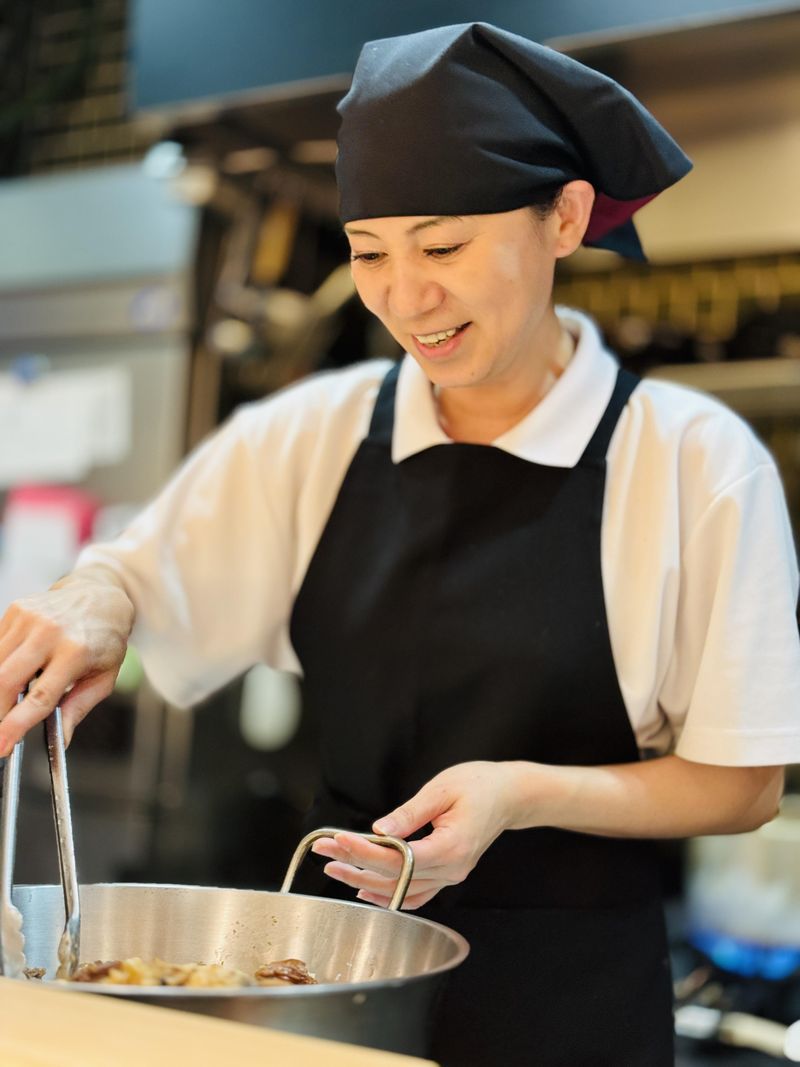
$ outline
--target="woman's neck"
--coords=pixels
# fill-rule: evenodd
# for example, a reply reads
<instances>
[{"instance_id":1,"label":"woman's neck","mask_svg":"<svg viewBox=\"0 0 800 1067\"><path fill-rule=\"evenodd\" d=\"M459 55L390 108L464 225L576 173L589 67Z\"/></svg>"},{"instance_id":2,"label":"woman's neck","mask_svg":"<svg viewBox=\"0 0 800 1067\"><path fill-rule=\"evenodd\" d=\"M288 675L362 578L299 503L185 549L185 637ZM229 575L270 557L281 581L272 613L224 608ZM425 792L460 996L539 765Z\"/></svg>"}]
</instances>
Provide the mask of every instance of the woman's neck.
<instances>
[{"instance_id":1,"label":"woman's neck","mask_svg":"<svg viewBox=\"0 0 800 1067\"><path fill-rule=\"evenodd\" d=\"M518 423L541 402L559 378L570 361L575 350L575 340L570 332L561 327L557 340L539 372L527 388L473 387L440 391L434 386L434 397L440 426L452 440L464 443L488 444L500 437Z\"/></svg>"}]
</instances>

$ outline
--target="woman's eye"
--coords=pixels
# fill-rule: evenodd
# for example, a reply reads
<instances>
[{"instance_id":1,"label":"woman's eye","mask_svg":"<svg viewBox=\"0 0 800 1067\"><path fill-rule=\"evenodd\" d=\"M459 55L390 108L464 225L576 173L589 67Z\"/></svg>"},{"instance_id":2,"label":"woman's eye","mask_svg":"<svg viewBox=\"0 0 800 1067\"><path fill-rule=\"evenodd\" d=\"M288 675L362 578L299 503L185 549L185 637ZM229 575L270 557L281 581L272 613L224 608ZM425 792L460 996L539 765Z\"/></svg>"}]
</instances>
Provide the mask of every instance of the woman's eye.
<instances>
[{"instance_id":1,"label":"woman's eye","mask_svg":"<svg viewBox=\"0 0 800 1067\"><path fill-rule=\"evenodd\" d=\"M351 262L359 261L367 263L373 263L378 261L381 257L381 253L374 252L358 253L353 252L350 256Z\"/></svg>"},{"instance_id":2,"label":"woman's eye","mask_svg":"<svg viewBox=\"0 0 800 1067\"><path fill-rule=\"evenodd\" d=\"M434 258L445 258L459 250L464 244L456 244L451 246L442 246L425 250L426 254Z\"/></svg>"}]
</instances>

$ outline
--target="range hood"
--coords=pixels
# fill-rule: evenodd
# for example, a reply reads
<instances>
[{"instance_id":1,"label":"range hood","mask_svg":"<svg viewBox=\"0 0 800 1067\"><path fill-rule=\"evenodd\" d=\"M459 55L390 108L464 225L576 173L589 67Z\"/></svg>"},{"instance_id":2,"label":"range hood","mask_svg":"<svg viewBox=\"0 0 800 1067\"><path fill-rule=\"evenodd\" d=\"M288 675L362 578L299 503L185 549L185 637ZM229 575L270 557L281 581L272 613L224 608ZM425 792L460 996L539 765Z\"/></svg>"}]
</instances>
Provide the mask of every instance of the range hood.
<instances>
[{"instance_id":1,"label":"range hood","mask_svg":"<svg viewBox=\"0 0 800 1067\"><path fill-rule=\"evenodd\" d=\"M599 35L554 39L550 44L619 80L645 103L694 160L694 170L674 188L636 215L644 244L652 262L668 262L797 251L800 246L800 56L800 7L794 5L757 17L686 25L663 32L615 38Z\"/></svg>"},{"instance_id":2,"label":"range hood","mask_svg":"<svg viewBox=\"0 0 800 1067\"><path fill-rule=\"evenodd\" d=\"M688 152L695 165L693 172L672 190L644 208L637 217L648 256L655 263L796 251L800 244L800 8L793 4L726 12L713 19L688 18L679 23L549 38L546 43L616 78L642 100ZM325 211L335 217L332 158L338 119L335 106L350 79L345 74L324 81L302 83L227 99L207 100L148 111L142 118L151 125L154 139L173 139L224 169L225 160L253 149L269 149L274 167L285 168L329 195L317 196Z\"/></svg>"}]
</instances>

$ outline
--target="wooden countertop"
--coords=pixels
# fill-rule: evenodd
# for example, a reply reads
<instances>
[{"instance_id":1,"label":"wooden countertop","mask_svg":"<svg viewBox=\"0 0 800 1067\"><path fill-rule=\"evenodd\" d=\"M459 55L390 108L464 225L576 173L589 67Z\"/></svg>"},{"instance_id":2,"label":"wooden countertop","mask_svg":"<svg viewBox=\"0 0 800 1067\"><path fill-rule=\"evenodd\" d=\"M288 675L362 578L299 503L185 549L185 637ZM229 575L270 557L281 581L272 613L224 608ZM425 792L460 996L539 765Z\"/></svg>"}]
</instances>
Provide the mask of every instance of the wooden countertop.
<instances>
[{"instance_id":1,"label":"wooden countertop","mask_svg":"<svg viewBox=\"0 0 800 1067\"><path fill-rule=\"evenodd\" d=\"M436 1067L431 1061L340 1043L300 1036L181 1011L49 988L36 983L0 978L0 1064L4 1067L155 1067L212 1067L250 1067L374 1067Z\"/></svg>"}]
</instances>

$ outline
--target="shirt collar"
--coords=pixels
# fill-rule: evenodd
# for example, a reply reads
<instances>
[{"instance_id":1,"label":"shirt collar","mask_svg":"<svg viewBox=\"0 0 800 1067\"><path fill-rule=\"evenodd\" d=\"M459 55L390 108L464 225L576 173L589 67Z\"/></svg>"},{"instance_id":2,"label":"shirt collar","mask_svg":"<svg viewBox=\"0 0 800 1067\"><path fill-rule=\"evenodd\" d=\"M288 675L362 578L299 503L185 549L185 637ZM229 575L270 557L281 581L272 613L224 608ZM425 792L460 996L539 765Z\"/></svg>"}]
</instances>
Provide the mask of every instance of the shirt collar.
<instances>
[{"instance_id":1,"label":"shirt collar","mask_svg":"<svg viewBox=\"0 0 800 1067\"><path fill-rule=\"evenodd\" d=\"M491 444L496 447L527 461L549 466L569 468L576 465L593 434L611 397L617 376L617 361L603 346L597 327L591 319L577 311L559 307L556 311L563 325L578 338L574 354L565 371L539 404L518 423ZM392 460L397 463L414 454L436 445L453 443L439 426L430 382L412 356L405 354L398 378L392 448Z\"/></svg>"}]
</instances>

